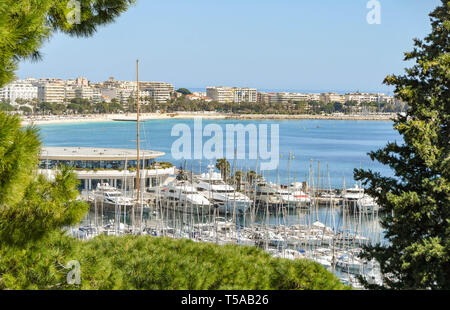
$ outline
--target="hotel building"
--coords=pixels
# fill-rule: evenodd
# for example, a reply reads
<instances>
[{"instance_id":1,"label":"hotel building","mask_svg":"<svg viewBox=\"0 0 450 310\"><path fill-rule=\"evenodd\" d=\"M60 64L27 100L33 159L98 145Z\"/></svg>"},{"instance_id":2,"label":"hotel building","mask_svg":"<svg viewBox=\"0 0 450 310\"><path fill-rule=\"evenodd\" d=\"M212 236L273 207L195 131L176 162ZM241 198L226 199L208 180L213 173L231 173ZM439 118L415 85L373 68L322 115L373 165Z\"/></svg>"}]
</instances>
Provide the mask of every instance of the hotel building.
<instances>
[{"instance_id":1,"label":"hotel building","mask_svg":"<svg viewBox=\"0 0 450 310\"><path fill-rule=\"evenodd\" d=\"M0 88L0 100L9 100L12 105L16 105L16 99L32 100L38 97L38 88L29 82L19 80L12 83L8 84L2 88Z\"/></svg>"}]
</instances>

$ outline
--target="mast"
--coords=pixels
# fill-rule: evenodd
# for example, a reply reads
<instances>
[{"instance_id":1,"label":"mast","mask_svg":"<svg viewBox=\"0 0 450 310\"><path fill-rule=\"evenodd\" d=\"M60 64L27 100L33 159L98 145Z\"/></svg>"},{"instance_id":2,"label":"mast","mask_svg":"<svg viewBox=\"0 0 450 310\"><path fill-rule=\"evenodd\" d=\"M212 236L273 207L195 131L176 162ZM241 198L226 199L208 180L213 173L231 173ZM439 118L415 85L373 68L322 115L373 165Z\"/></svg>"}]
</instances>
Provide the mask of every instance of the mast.
<instances>
[{"instance_id":1,"label":"mast","mask_svg":"<svg viewBox=\"0 0 450 310\"><path fill-rule=\"evenodd\" d=\"M137 69L137 185L137 197L138 207L140 204L140 106L139 85L139 60L136 61ZM135 220L134 216L135 216L134 212L134 208L133 211L133 220ZM134 224L133 227L134 229Z\"/></svg>"},{"instance_id":2,"label":"mast","mask_svg":"<svg viewBox=\"0 0 450 310\"><path fill-rule=\"evenodd\" d=\"M137 65L137 193L138 201L139 203L140 195L140 108L139 87L139 60L136 61Z\"/></svg>"}]
</instances>

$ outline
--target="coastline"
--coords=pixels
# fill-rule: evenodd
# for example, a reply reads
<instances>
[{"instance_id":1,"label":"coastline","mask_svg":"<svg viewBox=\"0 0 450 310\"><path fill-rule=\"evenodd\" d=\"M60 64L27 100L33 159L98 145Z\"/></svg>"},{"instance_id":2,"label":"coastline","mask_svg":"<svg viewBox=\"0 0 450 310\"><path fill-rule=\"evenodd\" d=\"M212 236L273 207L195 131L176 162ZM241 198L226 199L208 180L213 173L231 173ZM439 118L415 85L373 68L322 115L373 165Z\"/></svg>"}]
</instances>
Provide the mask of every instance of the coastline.
<instances>
[{"instance_id":1,"label":"coastline","mask_svg":"<svg viewBox=\"0 0 450 310\"><path fill-rule=\"evenodd\" d=\"M234 114L212 113L197 113L193 112L179 113L142 113L140 117L142 121L152 120L173 119L191 119L200 117L204 119L219 119L242 120L305 120L309 119L313 120L317 119L324 120L352 120L391 121L395 119L395 114L377 115L376 114L370 115L299 115L265 114ZM94 115L72 116L42 116L22 118L22 125L36 125L82 123L100 122L121 121L131 121L136 120L136 114L106 114Z\"/></svg>"}]
</instances>

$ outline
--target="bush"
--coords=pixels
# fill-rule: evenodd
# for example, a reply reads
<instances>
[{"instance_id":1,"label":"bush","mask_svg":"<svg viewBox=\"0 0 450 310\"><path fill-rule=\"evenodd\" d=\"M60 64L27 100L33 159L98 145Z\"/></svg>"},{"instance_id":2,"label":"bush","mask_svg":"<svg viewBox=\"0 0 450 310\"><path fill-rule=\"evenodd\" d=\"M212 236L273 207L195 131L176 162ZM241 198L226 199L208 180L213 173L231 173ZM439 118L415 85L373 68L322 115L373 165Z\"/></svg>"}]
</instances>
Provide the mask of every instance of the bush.
<instances>
[{"instance_id":1,"label":"bush","mask_svg":"<svg viewBox=\"0 0 450 310\"><path fill-rule=\"evenodd\" d=\"M256 247L241 247L234 245L219 246L214 244L198 243L188 240L177 240L144 236L107 237L102 236L87 242L78 241L67 237L59 236L41 244L34 244L25 250L14 250L3 248L0 252L0 273L3 277L0 281L0 289L21 289L25 288L40 289L58 288L63 289L120 289L135 290L140 289L161 290L256 290L313 290L348 289L337 278L318 264L307 260L296 260L276 259ZM79 261L81 266L81 283L78 287L65 284L67 270L62 267L73 259Z\"/></svg>"}]
</instances>

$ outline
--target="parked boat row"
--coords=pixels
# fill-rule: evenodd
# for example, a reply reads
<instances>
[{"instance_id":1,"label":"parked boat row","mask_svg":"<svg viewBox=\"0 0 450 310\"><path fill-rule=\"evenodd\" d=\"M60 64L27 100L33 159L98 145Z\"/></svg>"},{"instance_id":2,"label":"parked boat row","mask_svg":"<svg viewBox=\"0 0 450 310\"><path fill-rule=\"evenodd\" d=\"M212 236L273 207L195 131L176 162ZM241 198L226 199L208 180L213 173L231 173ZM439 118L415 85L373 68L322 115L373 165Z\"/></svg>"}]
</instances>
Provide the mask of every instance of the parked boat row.
<instances>
[{"instance_id":1,"label":"parked boat row","mask_svg":"<svg viewBox=\"0 0 450 310\"><path fill-rule=\"evenodd\" d=\"M318 203L318 197L323 200L329 200L331 206L337 198L341 206L357 212L378 212L379 208L374 199L365 193L363 188L356 186L342 191L341 196L334 193L321 193L316 197L305 192L302 183L293 183L288 186L279 185L266 181L263 177L258 178L254 185L247 185L241 193L231 185L223 181L220 173L215 172L211 166L209 172L198 175L193 175L192 180L177 179L148 191L145 196L150 204L160 203L168 208L189 213L202 213L209 212L215 207L220 214L236 213L241 214L249 211L253 206L272 210L278 208L307 208ZM136 204L136 200L125 196L120 190L111 186L107 183L100 183L92 193L88 194L88 200L92 203L100 203L113 208L117 206L129 208Z\"/></svg>"}]
</instances>

